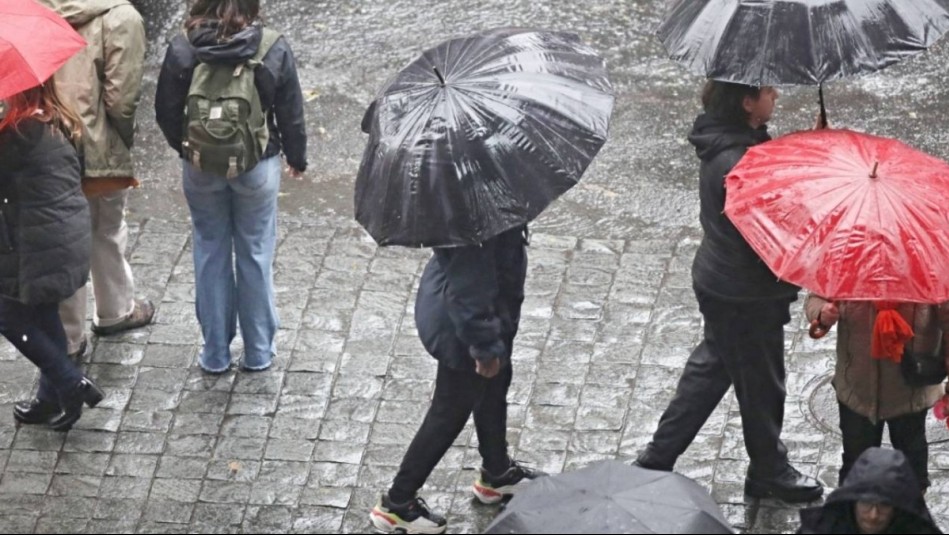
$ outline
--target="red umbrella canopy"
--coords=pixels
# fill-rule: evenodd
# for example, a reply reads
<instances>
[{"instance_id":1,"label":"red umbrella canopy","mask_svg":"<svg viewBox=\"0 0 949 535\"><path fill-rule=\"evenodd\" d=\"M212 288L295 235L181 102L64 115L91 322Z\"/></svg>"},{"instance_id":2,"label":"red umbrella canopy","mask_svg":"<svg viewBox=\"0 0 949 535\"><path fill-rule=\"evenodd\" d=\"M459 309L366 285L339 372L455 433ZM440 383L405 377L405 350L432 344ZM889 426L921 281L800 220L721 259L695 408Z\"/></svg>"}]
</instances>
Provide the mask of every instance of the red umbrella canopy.
<instances>
[{"instance_id":1,"label":"red umbrella canopy","mask_svg":"<svg viewBox=\"0 0 949 535\"><path fill-rule=\"evenodd\" d=\"M86 42L74 31L67 21L54 12L32 0L0 0L0 100L43 83L71 57L86 46Z\"/></svg>"},{"instance_id":2,"label":"red umbrella canopy","mask_svg":"<svg viewBox=\"0 0 949 535\"><path fill-rule=\"evenodd\" d=\"M825 130L792 134L751 148L726 179L727 197L725 212L751 246L778 277L834 300L882 300L904 302L937 303L949 298L949 164L895 140L844 130Z\"/></svg>"}]
</instances>

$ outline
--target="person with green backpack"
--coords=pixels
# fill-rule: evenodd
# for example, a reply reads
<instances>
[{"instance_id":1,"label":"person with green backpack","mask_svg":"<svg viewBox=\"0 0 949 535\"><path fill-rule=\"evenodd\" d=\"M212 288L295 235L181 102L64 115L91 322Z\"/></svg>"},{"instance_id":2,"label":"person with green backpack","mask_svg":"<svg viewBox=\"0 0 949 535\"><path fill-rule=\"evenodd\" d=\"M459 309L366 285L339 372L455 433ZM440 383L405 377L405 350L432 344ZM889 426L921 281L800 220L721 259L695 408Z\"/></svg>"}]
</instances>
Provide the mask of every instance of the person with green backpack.
<instances>
[{"instance_id":1,"label":"person with green backpack","mask_svg":"<svg viewBox=\"0 0 949 535\"><path fill-rule=\"evenodd\" d=\"M195 269L196 311L205 342L198 364L207 373L222 373L231 368L230 342L235 338L239 319L245 349L241 367L250 371L266 370L272 365L278 321L273 286L273 263L276 235L277 196L281 177L280 153L285 156L289 175L299 179L307 166L303 99L292 50L284 37L262 24L259 0L196 0L182 34L175 37L169 45L160 74L156 97L156 119L165 137L182 158L184 192L191 212Z\"/></svg>"}]
</instances>

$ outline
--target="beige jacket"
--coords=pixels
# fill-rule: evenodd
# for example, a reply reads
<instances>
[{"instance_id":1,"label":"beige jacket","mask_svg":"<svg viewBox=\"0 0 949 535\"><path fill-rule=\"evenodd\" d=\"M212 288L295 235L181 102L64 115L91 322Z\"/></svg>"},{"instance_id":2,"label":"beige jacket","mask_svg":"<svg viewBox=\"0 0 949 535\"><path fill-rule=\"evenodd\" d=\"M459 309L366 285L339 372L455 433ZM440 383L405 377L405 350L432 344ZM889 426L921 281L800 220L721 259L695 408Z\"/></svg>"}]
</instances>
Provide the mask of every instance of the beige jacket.
<instances>
[{"instance_id":1,"label":"beige jacket","mask_svg":"<svg viewBox=\"0 0 949 535\"><path fill-rule=\"evenodd\" d=\"M134 117L140 96L147 43L142 17L128 0L38 0L62 15L88 43L87 47L70 60L55 75L54 80L65 101L79 114L85 127L82 146L86 177L133 177L134 173L131 151L134 133Z\"/></svg>"},{"instance_id":2,"label":"beige jacket","mask_svg":"<svg viewBox=\"0 0 949 535\"><path fill-rule=\"evenodd\" d=\"M914 389L904 381L899 363L871 358L871 337L877 312L874 304L869 302L838 302L840 319L837 325L837 360L833 383L839 400L850 409L876 422L930 409L945 391L942 385ZM943 337L943 358L949 357L949 302L938 306L906 303L899 306L898 312L913 328L915 335L907 344L907 350L920 353L932 353L938 346L939 338ZM828 301L811 293L805 303L805 311L808 321L817 319L821 309Z\"/></svg>"}]
</instances>

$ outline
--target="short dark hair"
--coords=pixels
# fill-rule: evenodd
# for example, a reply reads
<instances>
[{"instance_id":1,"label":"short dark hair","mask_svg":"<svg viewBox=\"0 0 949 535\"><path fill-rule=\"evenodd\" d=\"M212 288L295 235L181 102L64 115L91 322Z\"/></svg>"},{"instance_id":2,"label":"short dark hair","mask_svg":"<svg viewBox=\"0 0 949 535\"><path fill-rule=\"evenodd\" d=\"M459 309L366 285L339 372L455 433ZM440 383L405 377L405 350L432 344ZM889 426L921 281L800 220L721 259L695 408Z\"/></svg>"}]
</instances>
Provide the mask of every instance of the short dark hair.
<instances>
[{"instance_id":1,"label":"short dark hair","mask_svg":"<svg viewBox=\"0 0 949 535\"><path fill-rule=\"evenodd\" d=\"M722 120L739 123L747 123L751 116L744 108L744 98L749 97L756 99L760 97L761 88L742 84L713 80L709 80L704 86L702 94L702 103L706 113Z\"/></svg>"},{"instance_id":2,"label":"short dark hair","mask_svg":"<svg viewBox=\"0 0 949 535\"><path fill-rule=\"evenodd\" d=\"M190 12L190 16L186 23L186 29L191 30L206 22L213 21L219 21L219 38L225 38L237 33L246 27L260 19L260 0L196 0Z\"/></svg>"}]
</instances>

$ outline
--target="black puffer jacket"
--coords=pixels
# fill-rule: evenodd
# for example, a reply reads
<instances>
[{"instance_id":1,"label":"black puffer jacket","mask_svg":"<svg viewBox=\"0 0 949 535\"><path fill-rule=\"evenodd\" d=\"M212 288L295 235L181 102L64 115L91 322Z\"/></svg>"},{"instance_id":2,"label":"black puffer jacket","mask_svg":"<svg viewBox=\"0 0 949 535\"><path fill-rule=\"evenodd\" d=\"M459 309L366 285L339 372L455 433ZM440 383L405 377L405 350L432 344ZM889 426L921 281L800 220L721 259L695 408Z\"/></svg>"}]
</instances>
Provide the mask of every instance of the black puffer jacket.
<instances>
[{"instance_id":1,"label":"black puffer jacket","mask_svg":"<svg viewBox=\"0 0 949 535\"><path fill-rule=\"evenodd\" d=\"M260 25L253 25L238 33L225 42L217 42L217 25L209 24L195 29L187 36L179 33L169 45L159 78L156 96L156 120L170 146L180 154L184 128L184 111L194 69L199 61L210 64L235 65L254 57L261 41L262 31ZM270 136L263 158L275 156L283 152L289 165L302 172L307 168L306 151L307 143L302 92L297 73L294 56L286 39L281 36L264 57L260 68L255 71L255 79L263 110L267 113Z\"/></svg>"},{"instance_id":2,"label":"black puffer jacket","mask_svg":"<svg viewBox=\"0 0 949 535\"><path fill-rule=\"evenodd\" d=\"M525 228L519 227L505 232L479 245L451 248L436 248L421 278L415 309L415 318L420 338L429 353L448 367L460 370L475 370L475 359L485 361L499 357L504 365L509 362L514 338L518 329L527 267Z\"/></svg>"},{"instance_id":3,"label":"black puffer jacket","mask_svg":"<svg viewBox=\"0 0 949 535\"><path fill-rule=\"evenodd\" d=\"M749 301L795 297L798 291L796 286L780 281L752 249L724 213L726 195L724 178L740 160L749 147L771 140L765 128L753 129L748 125L722 121L704 113L698 117L689 138L701 160L700 179L701 224L705 234L694 260L692 273L694 285L699 289L720 299L731 301Z\"/></svg>"},{"instance_id":4,"label":"black puffer jacket","mask_svg":"<svg viewBox=\"0 0 949 535\"><path fill-rule=\"evenodd\" d=\"M75 149L57 129L36 120L25 120L16 129L8 128L0 133L0 250L0 296L32 305L57 303L73 295L87 281L91 252L91 224L88 204L80 186L80 166Z\"/></svg>"},{"instance_id":5,"label":"black puffer jacket","mask_svg":"<svg viewBox=\"0 0 949 535\"><path fill-rule=\"evenodd\" d=\"M823 506L800 511L801 527L798 533L815 534L858 533L854 510L855 502L860 501L891 505L897 510L891 526L883 533L894 534L935 534L942 533L933 522L916 477L905 455L897 450L877 448L870 448L859 457L841 487L831 493Z\"/></svg>"}]
</instances>

